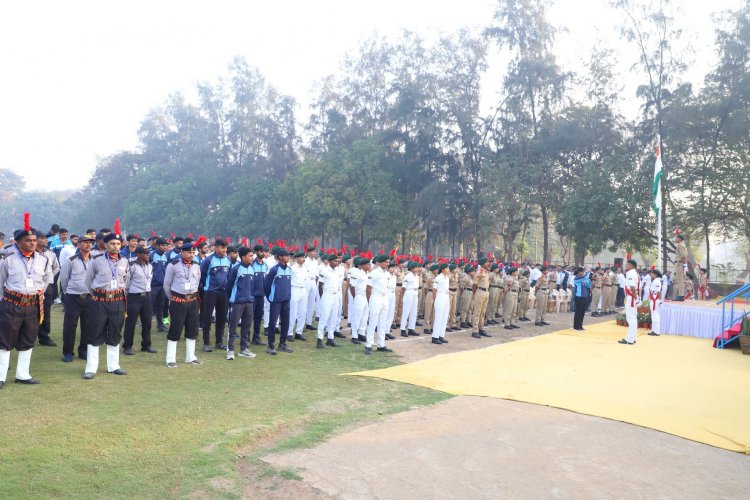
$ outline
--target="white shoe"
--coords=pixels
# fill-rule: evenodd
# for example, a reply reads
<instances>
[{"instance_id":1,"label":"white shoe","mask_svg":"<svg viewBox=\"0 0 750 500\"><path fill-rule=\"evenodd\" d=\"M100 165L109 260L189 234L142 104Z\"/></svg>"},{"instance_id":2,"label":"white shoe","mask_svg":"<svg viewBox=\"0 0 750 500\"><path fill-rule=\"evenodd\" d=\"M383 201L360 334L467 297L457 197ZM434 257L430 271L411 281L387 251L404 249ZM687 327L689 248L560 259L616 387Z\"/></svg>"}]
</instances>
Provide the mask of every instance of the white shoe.
<instances>
[{"instance_id":1,"label":"white shoe","mask_svg":"<svg viewBox=\"0 0 750 500\"><path fill-rule=\"evenodd\" d=\"M256 356L255 354L249 351L249 349L244 349L239 352L239 356L244 357L251 358L255 358Z\"/></svg>"},{"instance_id":2,"label":"white shoe","mask_svg":"<svg viewBox=\"0 0 750 500\"><path fill-rule=\"evenodd\" d=\"M233 350L228 350L226 355L226 359L229 360L233 360L235 359L235 355Z\"/></svg>"}]
</instances>

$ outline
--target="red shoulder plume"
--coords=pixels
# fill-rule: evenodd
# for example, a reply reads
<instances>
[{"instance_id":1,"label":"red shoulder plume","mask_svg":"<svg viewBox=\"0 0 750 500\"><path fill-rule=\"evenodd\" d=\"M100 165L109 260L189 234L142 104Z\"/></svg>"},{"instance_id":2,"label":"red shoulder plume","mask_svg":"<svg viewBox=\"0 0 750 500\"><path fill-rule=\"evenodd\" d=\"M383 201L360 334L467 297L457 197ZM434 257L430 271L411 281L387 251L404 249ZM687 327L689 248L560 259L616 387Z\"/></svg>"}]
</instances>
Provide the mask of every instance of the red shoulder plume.
<instances>
[{"instance_id":1,"label":"red shoulder plume","mask_svg":"<svg viewBox=\"0 0 750 500\"><path fill-rule=\"evenodd\" d=\"M140 239L140 235L139 233L135 233L136 238Z\"/></svg>"},{"instance_id":2,"label":"red shoulder plume","mask_svg":"<svg viewBox=\"0 0 750 500\"><path fill-rule=\"evenodd\" d=\"M392 248L389 254L392 259L395 255L397 250L394 246L394 248Z\"/></svg>"},{"instance_id":3,"label":"red shoulder plume","mask_svg":"<svg viewBox=\"0 0 750 500\"><path fill-rule=\"evenodd\" d=\"M653 264L651 267L651 270L655 270L656 268L655 264L654 266Z\"/></svg>"},{"instance_id":4,"label":"red shoulder plume","mask_svg":"<svg viewBox=\"0 0 750 500\"><path fill-rule=\"evenodd\" d=\"M314 239L313 246L313 248L317 248L318 246L318 240L316 239Z\"/></svg>"},{"instance_id":5,"label":"red shoulder plume","mask_svg":"<svg viewBox=\"0 0 750 500\"><path fill-rule=\"evenodd\" d=\"M151 236L154 237L158 236L157 235L157 234L153 229L151 232Z\"/></svg>"},{"instance_id":6,"label":"red shoulder plume","mask_svg":"<svg viewBox=\"0 0 750 500\"><path fill-rule=\"evenodd\" d=\"M341 248L341 254L344 254L346 251L347 246L344 243Z\"/></svg>"},{"instance_id":7,"label":"red shoulder plume","mask_svg":"<svg viewBox=\"0 0 750 500\"><path fill-rule=\"evenodd\" d=\"M242 246L246 247L248 246L248 242L247 237L242 237L241 242Z\"/></svg>"},{"instance_id":8,"label":"red shoulder plume","mask_svg":"<svg viewBox=\"0 0 750 500\"><path fill-rule=\"evenodd\" d=\"M428 258L431 262L433 259L433 258L432 254L430 254L429 253Z\"/></svg>"},{"instance_id":9,"label":"red shoulder plume","mask_svg":"<svg viewBox=\"0 0 750 500\"><path fill-rule=\"evenodd\" d=\"M119 235L121 234L120 229L120 222L119 218L116 218L114 224L114 231L113 231L115 235Z\"/></svg>"},{"instance_id":10,"label":"red shoulder plume","mask_svg":"<svg viewBox=\"0 0 750 500\"><path fill-rule=\"evenodd\" d=\"M30 230L30 213L26 211L23 215L24 223L24 231L29 232Z\"/></svg>"},{"instance_id":11,"label":"red shoulder plume","mask_svg":"<svg viewBox=\"0 0 750 500\"><path fill-rule=\"evenodd\" d=\"M194 248L196 248L202 243L206 241L207 241L207 237L206 237L203 235L201 235L195 242L193 245Z\"/></svg>"},{"instance_id":12,"label":"red shoulder plume","mask_svg":"<svg viewBox=\"0 0 750 500\"><path fill-rule=\"evenodd\" d=\"M278 246L282 248L286 248L286 245L284 240L282 240L277 243L279 243Z\"/></svg>"}]
</instances>

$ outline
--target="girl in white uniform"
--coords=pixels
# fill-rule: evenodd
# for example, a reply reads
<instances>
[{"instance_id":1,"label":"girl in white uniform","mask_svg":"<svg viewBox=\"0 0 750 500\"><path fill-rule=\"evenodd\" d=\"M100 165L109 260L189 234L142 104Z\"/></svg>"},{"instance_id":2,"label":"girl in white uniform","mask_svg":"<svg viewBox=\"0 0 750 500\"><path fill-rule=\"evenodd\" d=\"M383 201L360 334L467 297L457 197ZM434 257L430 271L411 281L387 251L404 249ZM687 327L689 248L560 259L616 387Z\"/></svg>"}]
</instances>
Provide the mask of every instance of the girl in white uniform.
<instances>
[{"instance_id":1,"label":"girl in white uniform","mask_svg":"<svg viewBox=\"0 0 750 500\"><path fill-rule=\"evenodd\" d=\"M450 309L449 284L449 271L448 264L444 263L439 266L439 274L433 279L433 290L431 293L435 294L434 305L434 316L432 334L432 343L440 345L449 342L444 338Z\"/></svg>"},{"instance_id":2,"label":"girl in white uniform","mask_svg":"<svg viewBox=\"0 0 750 500\"><path fill-rule=\"evenodd\" d=\"M418 262L412 261L407 264L408 273L404 276L403 285L404 292L400 328L402 337L415 336L420 335L415 330L417 317L419 289L420 285L419 269L420 265ZM408 324L408 334L406 329Z\"/></svg>"},{"instance_id":3,"label":"girl in white uniform","mask_svg":"<svg viewBox=\"0 0 750 500\"><path fill-rule=\"evenodd\" d=\"M657 336L661 333L660 318L661 305L663 301L662 293L663 285L661 272L655 269L650 271L651 278L651 282L648 295L651 317L651 322L652 328L648 335Z\"/></svg>"}]
</instances>

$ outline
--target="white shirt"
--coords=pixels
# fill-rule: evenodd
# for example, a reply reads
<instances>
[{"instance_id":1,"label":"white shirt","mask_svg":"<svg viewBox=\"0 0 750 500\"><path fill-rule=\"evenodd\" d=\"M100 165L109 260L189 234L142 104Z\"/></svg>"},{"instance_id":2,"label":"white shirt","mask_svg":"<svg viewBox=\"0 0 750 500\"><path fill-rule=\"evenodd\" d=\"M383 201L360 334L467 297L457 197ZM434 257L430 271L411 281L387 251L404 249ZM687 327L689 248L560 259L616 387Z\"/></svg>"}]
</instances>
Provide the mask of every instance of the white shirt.
<instances>
[{"instance_id":1,"label":"white shirt","mask_svg":"<svg viewBox=\"0 0 750 500\"><path fill-rule=\"evenodd\" d=\"M650 294L656 297L657 297L661 294L662 288L662 280L660 279L654 279L650 284L649 290ZM649 295L649 299L651 298Z\"/></svg>"},{"instance_id":2,"label":"white shirt","mask_svg":"<svg viewBox=\"0 0 750 500\"><path fill-rule=\"evenodd\" d=\"M304 265L307 270L307 279L314 282L317 278L319 273L319 264L317 260L306 256Z\"/></svg>"},{"instance_id":3,"label":"white shirt","mask_svg":"<svg viewBox=\"0 0 750 500\"><path fill-rule=\"evenodd\" d=\"M375 296L382 297L387 295L391 278L393 278L393 291L395 288L396 276L390 274L388 271L384 270L378 266L368 274L367 281L367 286L371 287L371 298Z\"/></svg>"},{"instance_id":4,"label":"white shirt","mask_svg":"<svg viewBox=\"0 0 750 500\"><path fill-rule=\"evenodd\" d=\"M623 289L627 288L626 287L626 281L625 277L622 273L618 273L620 274L617 274L618 284L619 287Z\"/></svg>"},{"instance_id":5,"label":"white shirt","mask_svg":"<svg viewBox=\"0 0 750 500\"><path fill-rule=\"evenodd\" d=\"M340 265L334 268L328 267L321 267L319 273L320 278L323 284L323 293L333 294L335 295L341 293L344 279L344 270Z\"/></svg>"},{"instance_id":6,"label":"white shirt","mask_svg":"<svg viewBox=\"0 0 750 500\"><path fill-rule=\"evenodd\" d=\"M403 284L403 288L407 291L414 291L418 290L419 286L419 276L410 271L404 276Z\"/></svg>"},{"instance_id":7,"label":"white shirt","mask_svg":"<svg viewBox=\"0 0 750 500\"><path fill-rule=\"evenodd\" d=\"M530 279L532 282L537 281L542 274L541 270L537 268L533 268L530 272Z\"/></svg>"},{"instance_id":8,"label":"white shirt","mask_svg":"<svg viewBox=\"0 0 750 500\"><path fill-rule=\"evenodd\" d=\"M441 273L433 279L433 284L438 294L449 294L449 277Z\"/></svg>"},{"instance_id":9,"label":"white shirt","mask_svg":"<svg viewBox=\"0 0 750 500\"><path fill-rule=\"evenodd\" d=\"M389 272L387 272L388 276L387 289L388 293L394 295L395 297L395 291L397 287L397 277Z\"/></svg>"},{"instance_id":10,"label":"white shirt","mask_svg":"<svg viewBox=\"0 0 750 500\"><path fill-rule=\"evenodd\" d=\"M640 278L637 271L633 269L626 272L626 290L625 307L635 307L635 301L629 294L630 287L635 288L635 298L638 298L640 293Z\"/></svg>"},{"instance_id":11,"label":"white shirt","mask_svg":"<svg viewBox=\"0 0 750 500\"><path fill-rule=\"evenodd\" d=\"M642 278L642 288L641 286L642 293L642 297L645 299L643 300L648 299L648 295L650 288L651 282L651 278L650 274L648 274Z\"/></svg>"},{"instance_id":12,"label":"white shirt","mask_svg":"<svg viewBox=\"0 0 750 500\"><path fill-rule=\"evenodd\" d=\"M66 259L70 259L76 252L77 248L71 245L66 245L61 249L59 259L60 262L64 262Z\"/></svg>"},{"instance_id":13,"label":"white shirt","mask_svg":"<svg viewBox=\"0 0 750 500\"><path fill-rule=\"evenodd\" d=\"M368 284L368 273L361 269L357 268L353 268L350 274L350 286L354 287L356 296L359 297L360 295L364 297L366 292L366 288Z\"/></svg>"},{"instance_id":14,"label":"white shirt","mask_svg":"<svg viewBox=\"0 0 750 500\"><path fill-rule=\"evenodd\" d=\"M290 266L291 270L291 287L305 287L308 275L308 271L304 264L300 265L296 263Z\"/></svg>"}]
</instances>

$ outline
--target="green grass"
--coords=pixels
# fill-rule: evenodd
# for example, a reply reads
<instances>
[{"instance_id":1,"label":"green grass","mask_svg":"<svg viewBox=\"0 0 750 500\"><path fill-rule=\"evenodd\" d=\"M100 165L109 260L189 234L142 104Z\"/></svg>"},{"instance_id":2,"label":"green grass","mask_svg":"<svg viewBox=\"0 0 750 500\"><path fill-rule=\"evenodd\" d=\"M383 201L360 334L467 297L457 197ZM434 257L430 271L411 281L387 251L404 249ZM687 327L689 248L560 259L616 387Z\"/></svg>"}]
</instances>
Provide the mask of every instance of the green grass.
<instances>
[{"instance_id":1,"label":"green grass","mask_svg":"<svg viewBox=\"0 0 750 500\"><path fill-rule=\"evenodd\" d=\"M153 334L153 344L159 353L121 356L121 365L129 374L121 378L106 373L105 347L101 348L99 374L91 382L81 379L86 361L61 362L61 347L35 347L30 372L43 383L35 387L12 384L16 362L15 354L11 356L10 383L0 393L0 420L5 424L0 443L0 489L3 498L94 497L131 497L148 498L184 496L199 492L212 497L236 498L251 478L239 477L235 467L239 459L254 463L265 453L311 446L347 426L368 422L385 415L446 399L449 395L410 385L359 377L341 377L341 373L387 367L401 362L394 354L365 356L359 348L347 341L338 349L316 350L313 341L291 343L294 353L268 356L260 346L252 349L259 357L226 361L221 353L199 353L203 366L189 366L181 363L178 369L166 369L164 361L166 334ZM53 339L61 345L62 316L57 306L53 311ZM265 473L289 480L300 479L295 471L266 469ZM179 343L177 361L184 359L184 340ZM215 488L217 478L231 488ZM242 457L237 450L250 450Z\"/></svg>"}]
</instances>

